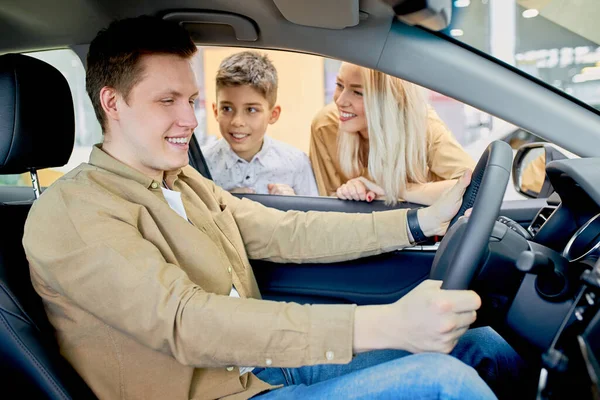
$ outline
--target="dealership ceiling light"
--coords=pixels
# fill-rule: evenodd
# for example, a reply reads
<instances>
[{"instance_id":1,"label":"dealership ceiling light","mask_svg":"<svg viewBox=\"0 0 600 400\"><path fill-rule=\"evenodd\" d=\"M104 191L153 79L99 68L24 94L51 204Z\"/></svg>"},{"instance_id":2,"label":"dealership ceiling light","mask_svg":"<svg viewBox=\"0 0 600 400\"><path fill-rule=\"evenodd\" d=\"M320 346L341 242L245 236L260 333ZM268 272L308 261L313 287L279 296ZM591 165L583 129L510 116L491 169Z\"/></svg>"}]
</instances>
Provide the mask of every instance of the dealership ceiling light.
<instances>
[{"instance_id":1,"label":"dealership ceiling light","mask_svg":"<svg viewBox=\"0 0 600 400\"><path fill-rule=\"evenodd\" d=\"M458 37L463 36L464 33L462 29L453 29L450 31L450 35L454 37Z\"/></svg>"},{"instance_id":2,"label":"dealership ceiling light","mask_svg":"<svg viewBox=\"0 0 600 400\"><path fill-rule=\"evenodd\" d=\"M460 8L464 7L468 7L470 4L470 0L455 0L454 3L455 7Z\"/></svg>"},{"instance_id":3,"label":"dealership ceiling light","mask_svg":"<svg viewBox=\"0 0 600 400\"><path fill-rule=\"evenodd\" d=\"M523 17L529 19L529 18L533 18L539 15L539 11L536 9L526 9L528 10L524 10L522 14Z\"/></svg>"},{"instance_id":4,"label":"dealership ceiling light","mask_svg":"<svg viewBox=\"0 0 600 400\"><path fill-rule=\"evenodd\" d=\"M581 73L576 75L572 78L572 82L576 83L580 83L590 81L600 80L600 66L593 67L584 67L581 71Z\"/></svg>"}]
</instances>

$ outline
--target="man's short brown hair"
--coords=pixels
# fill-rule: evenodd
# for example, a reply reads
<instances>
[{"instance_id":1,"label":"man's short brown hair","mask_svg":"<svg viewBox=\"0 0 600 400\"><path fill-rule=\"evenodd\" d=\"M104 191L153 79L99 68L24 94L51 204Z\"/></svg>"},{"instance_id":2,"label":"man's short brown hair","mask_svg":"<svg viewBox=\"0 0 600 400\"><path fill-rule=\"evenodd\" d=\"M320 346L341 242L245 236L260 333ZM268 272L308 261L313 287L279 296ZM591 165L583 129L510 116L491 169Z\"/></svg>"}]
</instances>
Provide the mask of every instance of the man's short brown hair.
<instances>
[{"instance_id":1,"label":"man's short brown hair","mask_svg":"<svg viewBox=\"0 0 600 400\"><path fill-rule=\"evenodd\" d=\"M185 29L174 23L150 16L142 16L135 18L130 18L112 22L107 28L100 31L91 43L87 57L86 89L91 99L94 110L104 132L106 128L106 117L100 101L100 93L102 88L107 86L115 89L127 100L131 90L143 78L143 69L140 61L143 55L160 54L168 54L177 55L184 58L190 58L197 52L197 48Z\"/></svg>"},{"instance_id":2,"label":"man's short brown hair","mask_svg":"<svg viewBox=\"0 0 600 400\"><path fill-rule=\"evenodd\" d=\"M262 54L255 51L245 51L231 55L224 59L221 63L217 72L216 81L216 86L217 94L220 89L225 87L248 86L258 91L267 101L272 108L275 104L277 99L278 78L276 69L266 54Z\"/></svg>"}]
</instances>

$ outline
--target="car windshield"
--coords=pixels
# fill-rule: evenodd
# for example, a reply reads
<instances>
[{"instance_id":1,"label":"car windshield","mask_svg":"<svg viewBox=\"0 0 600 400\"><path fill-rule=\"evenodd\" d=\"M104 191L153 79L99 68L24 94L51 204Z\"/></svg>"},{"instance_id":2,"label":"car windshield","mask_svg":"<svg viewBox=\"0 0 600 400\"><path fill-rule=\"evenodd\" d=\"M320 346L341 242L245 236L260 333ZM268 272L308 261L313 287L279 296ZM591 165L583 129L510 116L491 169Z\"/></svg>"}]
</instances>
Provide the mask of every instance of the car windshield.
<instances>
[{"instance_id":1,"label":"car windshield","mask_svg":"<svg viewBox=\"0 0 600 400\"><path fill-rule=\"evenodd\" d=\"M595 108L600 110L600 30L597 26L600 21L600 0L453 0L454 5L451 24L443 33L517 68L522 71L551 85Z\"/></svg>"}]
</instances>

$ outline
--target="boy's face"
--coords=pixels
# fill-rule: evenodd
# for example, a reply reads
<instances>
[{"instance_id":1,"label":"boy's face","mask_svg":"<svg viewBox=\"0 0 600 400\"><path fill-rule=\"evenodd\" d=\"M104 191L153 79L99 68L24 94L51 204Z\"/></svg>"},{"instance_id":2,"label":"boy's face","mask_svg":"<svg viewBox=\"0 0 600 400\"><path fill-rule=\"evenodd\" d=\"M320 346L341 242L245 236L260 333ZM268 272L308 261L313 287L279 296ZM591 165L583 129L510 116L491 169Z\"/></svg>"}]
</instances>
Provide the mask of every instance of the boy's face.
<instances>
[{"instance_id":1,"label":"boy's face","mask_svg":"<svg viewBox=\"0 0 600 400\"><path fill-rule=\"evenodd\" d=\"M225 87L218 90L217 95L217 104L213 104L213 110L218 123L221 134L238 156L248 161L260 151L267 126L276 122L280 114L280 106L271 108L263 95L249 86L237 86L235 87Z\"/></svg>"},{"instance_id":2,"label":"boy's face","mask_svg":"<svg viewBox=\"0 0 600 400\"><path fill-rule=\"evenodd\" d=\"M163 171L175 170L189 164L188 153L189 141L197 124L194 109L194 102L198 95L198 89L190 61L175 55L145 55L140 61L143 65L143 78L131 90L127 101L118 93L114 94L111 105L109 118L111 125L103 146L114 157L153 178L161 175Z\"/></svg>"}]
</instances>

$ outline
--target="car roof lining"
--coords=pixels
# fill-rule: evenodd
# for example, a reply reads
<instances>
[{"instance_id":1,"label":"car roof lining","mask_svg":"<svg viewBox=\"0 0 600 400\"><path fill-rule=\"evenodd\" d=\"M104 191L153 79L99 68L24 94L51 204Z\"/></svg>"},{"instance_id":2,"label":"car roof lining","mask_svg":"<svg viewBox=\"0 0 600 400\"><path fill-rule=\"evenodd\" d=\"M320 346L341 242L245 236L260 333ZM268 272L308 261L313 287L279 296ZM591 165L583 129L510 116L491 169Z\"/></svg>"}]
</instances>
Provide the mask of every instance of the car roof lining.
<instances>
[{"instance_id":1,"label":"car roof lining","mask_svg":"<svg viewBox=\"0 0 600 400\"><path fill-rule=\"evenodd\" d=\"M600 117L598 113L582 106L526 77L445 38L423 29L406 25L396 20L389 6L378 0L360 0L360 10L369 15L357 25L343 29L329 29L297 25L285 19L272 0L204 0L201 12L216 11L237 14L254 22L258 33L257 41L237 41L234 29L213 24L202 24L190 29L197 45L249 47L300 52L334 58L381 70L392 75L408 80L468 104L530 131L581 156L600 156ZM9 21L14 25L27 18L25 9L0 12L0 52L71 46L82 59L87 50L87 46L98 30L108 24L110 14L119 17L134 16L142 14L163 15L179 10L190 11L197 7L197 0L174 0L169 2L169 9L160 9L158 2L127 3L121 0L84 0L71 17L64 16L63 28L56 27L54 33L46 36L26 31L37 24L33 22L24 23L12 38L2 23L10 15L18 15ZM73 5L77 0L55 0L59 8ZM44 5L43 0L21 0L26 5ZM56 20L54 15L47 20L51 22ZM85 14L78 17L77 12Z\"/></svg>"}]
</instances>

